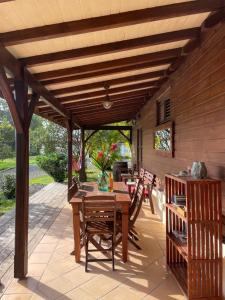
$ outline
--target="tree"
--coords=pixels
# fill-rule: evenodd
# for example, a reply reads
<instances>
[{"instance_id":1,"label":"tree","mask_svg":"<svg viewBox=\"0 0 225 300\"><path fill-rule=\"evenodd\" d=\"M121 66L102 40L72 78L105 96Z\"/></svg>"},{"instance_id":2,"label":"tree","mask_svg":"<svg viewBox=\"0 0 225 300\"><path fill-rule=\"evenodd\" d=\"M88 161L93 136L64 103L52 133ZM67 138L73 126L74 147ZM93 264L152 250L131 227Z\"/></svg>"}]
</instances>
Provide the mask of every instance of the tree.
<instances>
[{"instance_id":1,"label":"tree","mask_svg":"<svg viewBox=\"0 0 225 300\"><path fill-rule=\"evenodd\" d=\"M4 116L0 124L0 141L1 145L0 150L0 159L2 160L6 158L12 157L15 150L15 131L13 127L6 118Z\"/></svg>"}]
</instances>

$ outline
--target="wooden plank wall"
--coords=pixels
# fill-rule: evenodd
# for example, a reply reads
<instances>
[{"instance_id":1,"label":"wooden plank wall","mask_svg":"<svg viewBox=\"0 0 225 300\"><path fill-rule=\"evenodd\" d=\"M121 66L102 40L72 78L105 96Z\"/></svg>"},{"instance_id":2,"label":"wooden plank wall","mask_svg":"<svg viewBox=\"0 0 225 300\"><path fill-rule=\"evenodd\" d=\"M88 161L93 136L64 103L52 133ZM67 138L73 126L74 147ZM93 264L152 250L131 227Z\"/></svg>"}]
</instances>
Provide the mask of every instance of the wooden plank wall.
<instances>
[{"instance_id":1,"label":"wooden plank wall","mask_svg":"<svg viewBox=\"0 0 225 300\"><path fill-rule=\"evenodd\" d=\"M136 126L143 129L143 167L157 174L159 185L163 186L164 174L167 172L175 172L183 170L192 165L192 162L196 160L204 161L207 167L209 176L213 178L217 178L222 179L225 183L225 22L214 28L205 32L200 47L196 49L186 58L185 62L171 77L157 93L153 99L148 102L142 110ZM172 119L175 123L175 158L160 156L153 148L153 131L156 127L156 100L162 97L165 91L169 94L172 101ZM225 212L225 184L223 184L223 208ZM134 141L134 151L136 150L135 139Z\"/></svg>"}]
</instances>

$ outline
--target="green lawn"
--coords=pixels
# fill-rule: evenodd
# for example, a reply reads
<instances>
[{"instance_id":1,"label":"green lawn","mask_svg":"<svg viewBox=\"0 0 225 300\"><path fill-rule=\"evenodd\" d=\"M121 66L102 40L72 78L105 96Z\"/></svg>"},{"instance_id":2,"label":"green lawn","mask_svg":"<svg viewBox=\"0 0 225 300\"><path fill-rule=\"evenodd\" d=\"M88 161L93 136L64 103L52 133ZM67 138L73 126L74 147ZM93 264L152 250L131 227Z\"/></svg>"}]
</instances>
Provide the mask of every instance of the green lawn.
<instances>
[{"instance_id":1,"label":"green lawn","mask_svg":"<svg viewBox=\"0 0 225 300\"><path fill-rule=\"evenodd\" d=\"M13 208L15 205L15 199L5 199L2 193L0 193L0 216L2 215Z\"/></svg>"},{"instance_id":2,"label":"green lawn","mask_svg":"<svg viewBox=\"0 0 225 300\"><path fill-rule=\"evenodd\" d=\"M13 158L9 158L4 160L0 160L0 170L3 170L11 168L15 168L16 166L16 159L15 157ZM36 156L30 156L29 159L29 164L32 165L36 165Z\"/></svg>"},{"instance_id":3,"label":"green lawn","mask_svg":"<svg viewBox=\"0 0 225 300\"><path fill-rule=\"evenodd\" d=\"M47 175L43 175L45 176L41 176L36 178L31 179L29 183L30 185L35 184L40 184L47 185L53 182L54 182L53 178Z\"/></svg>"}]
</instances>

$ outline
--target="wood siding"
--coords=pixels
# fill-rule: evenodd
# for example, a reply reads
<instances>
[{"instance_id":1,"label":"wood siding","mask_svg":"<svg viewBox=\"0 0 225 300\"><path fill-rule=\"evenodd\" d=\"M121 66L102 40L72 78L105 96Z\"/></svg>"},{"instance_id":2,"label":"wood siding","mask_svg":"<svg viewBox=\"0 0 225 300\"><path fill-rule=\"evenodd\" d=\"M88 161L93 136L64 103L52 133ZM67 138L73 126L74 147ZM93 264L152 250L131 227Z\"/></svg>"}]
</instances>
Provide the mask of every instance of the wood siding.
<instances>
[{"instance_id":1,"label":"wood siding","mask_svg":"<svg viewBox=\"0 0 225 300\"><path fill-rule=\"evenodd\" d=\"M193 161L198 160L205 162L208 170L208 175L213 178L225 180L225 175L225 25L224 23L209 31L205 32L202 41L201 46L188 56L182 66L171 77L157 93L152 100L149 101L141 111L137 124L137 128L142 128L143 132L143 167L157 174L158 179L158 183L162 188L164 185L164 174L168 172L177 172L191 166ZM172 112L172 119L175 123L175 158L162 156L153 149L153 133L156 123L156 100L165 97L165 93L171 98ZM225 211L225 185L223 182L223 208ZM134 151L136 148L134 138Z\"/></svg>"}]
</instances>

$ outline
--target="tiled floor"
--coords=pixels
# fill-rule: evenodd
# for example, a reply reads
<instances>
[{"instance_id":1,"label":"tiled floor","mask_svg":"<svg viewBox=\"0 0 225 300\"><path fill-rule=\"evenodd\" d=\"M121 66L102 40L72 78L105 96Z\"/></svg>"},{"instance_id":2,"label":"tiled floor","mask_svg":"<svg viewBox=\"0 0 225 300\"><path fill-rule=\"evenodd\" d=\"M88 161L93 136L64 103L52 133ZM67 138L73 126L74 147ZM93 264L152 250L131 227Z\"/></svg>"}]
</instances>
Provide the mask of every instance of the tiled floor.
<instances>
[{"instance_id":1,"label":"tiled floor","mask_svg":"<svg viewBox=\"0 0 225 300\"><path fill-rule=\"evenodd\" d=\"M111 271L111 263L98 263L90 264L90 272L85 274L84 267L84 263L76 264L73 257L70 253L73 249L73 240L71 210L70 206L66 203L60 214L31 255L29 261L29 275L26 280L18 281L13 279L9 285L4 288L4 293L1 300L26 300L53 299L66 300L70 299L79 300L107 299L130 300L136 299L161 300L182 300L186 299L183 295L172 276L167 270L165 264L165 228L157 217L151 215L148 205L144 204L143 210L138 220L138 223L136 228L140 235L142 251L138 251L129 244L129 262L124 265L121 261L121 248L118 246L116 258L116 271ZM84 254L82 251L82 261L84 261Z\"/></svg>"}]
</instances>

